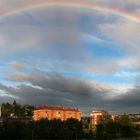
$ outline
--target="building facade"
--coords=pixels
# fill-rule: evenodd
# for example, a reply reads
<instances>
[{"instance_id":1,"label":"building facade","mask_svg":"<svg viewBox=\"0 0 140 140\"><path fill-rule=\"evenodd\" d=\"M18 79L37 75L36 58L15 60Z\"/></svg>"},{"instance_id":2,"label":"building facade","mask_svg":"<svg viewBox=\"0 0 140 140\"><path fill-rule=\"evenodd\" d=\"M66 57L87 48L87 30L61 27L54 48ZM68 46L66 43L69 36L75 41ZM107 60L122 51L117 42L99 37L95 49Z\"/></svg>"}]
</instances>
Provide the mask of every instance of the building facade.
<instances>
[{"instance_id":1,"label":"building facade","mask_svg":"<svg viewBox=\"0 0 140 140\"><path fill-rule=\"evenodd\" d=\"M132 124L136 125L140 125L140 114L129 114L128 116L132 123Z\"/></svg>"},{"instance_id":2,"label":"building facade","mask_svg":"<svg viewBox=\"0 0 140 140\"><path fill-rule=\"evenodd\" d=\"M78 109L72 108L58 107L59 106L54 107L46 106L38 106L36 107L35 108L33 114L33 119L36 121L41 119L45 119L47 118L48 120L59 119L62 121L64 121L70 118L76 119L80 121L81 117L81 113Z\"/></svg>"},{"instance_id":3,"label":"building facade","mask_svg":"<svg viewBox=\"0 0 140 140\"><path fill-rule=\"evenodd\" d=\"M118 121L120 117L119 115L111 115L111 118L113 122Z\"/></svg>"},{"instance_id":4,"label":"building facade","mask_svg":"<svg viewBox=\"0 0 140 140\"><path fill-rule=\"evenodd\" d=\"M99 124L102 124L107 118L108 116L109 118L109 114L105 111L101 110L95 110L91 112L90 115L90 124L92 128Z\"/></svg>"}]
</instances>

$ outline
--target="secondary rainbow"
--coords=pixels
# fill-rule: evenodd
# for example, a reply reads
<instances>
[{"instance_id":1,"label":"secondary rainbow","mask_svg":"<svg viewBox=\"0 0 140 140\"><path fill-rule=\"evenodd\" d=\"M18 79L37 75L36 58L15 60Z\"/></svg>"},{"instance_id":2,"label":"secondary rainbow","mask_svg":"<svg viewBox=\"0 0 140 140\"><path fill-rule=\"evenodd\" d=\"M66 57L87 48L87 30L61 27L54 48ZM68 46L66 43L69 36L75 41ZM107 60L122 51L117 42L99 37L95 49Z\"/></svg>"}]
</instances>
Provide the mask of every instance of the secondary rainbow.
<instances>
[{"instance_id":1,"label":"secondary rainbow","mask_svg":"<svg viewBox=\"0 0 140 140\"><path fill-rule=\"evenodd\" d=\"M18 6L11 9L6 10L4 11L0 11L0 18L3 18L9 16L14 15L18 13L26 11L31 10L42 8L60 7L67 8L71 8L86 9L99 11L108 13L120 16L127 19L137 23L140 23L140 17L138 16L133 15L131 14L118 9L112 8L96 3L90 2L74 1L73 0L69 2L68 2L65 0L56 0L58 1L50 0L46 0L48 1L34 2L26 4L18 5Z\"/></svg>"}]
</instances>

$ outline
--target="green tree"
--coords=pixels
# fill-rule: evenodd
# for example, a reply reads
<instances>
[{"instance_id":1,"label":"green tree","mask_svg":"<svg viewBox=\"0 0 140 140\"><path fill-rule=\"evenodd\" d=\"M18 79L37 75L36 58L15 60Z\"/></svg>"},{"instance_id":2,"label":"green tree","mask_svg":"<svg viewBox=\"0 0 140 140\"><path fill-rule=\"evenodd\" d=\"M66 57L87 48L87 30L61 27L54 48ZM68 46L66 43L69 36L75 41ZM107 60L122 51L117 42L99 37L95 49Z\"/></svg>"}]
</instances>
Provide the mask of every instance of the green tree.
<instances>
[{"instance_id":1,"label":"green tree","mask_svg":"<svg viewBox=\"0 0 140 140\"><path fill-rule=\"evenodd\" d=\"M105 140L106 139L105 128L103 124L100 124L96 126L96 139L99 140Z\"/></svg>"},{"instance_id":2,"label":"green tree","mask_svg":"<svg viewBox=\"0 0 140 140\"><path fill-rule=\"evenodd\" d=\"M123 137L130 137L134 135L135 135L134 128L130 119L128 115L125 114L123 115L119 118L120 128L120 135Z\"/></svg>"},{"instance_id":3,"label":"green tree","mask_svg":"<svg viewBox=\"0 0 140 140\"><path fill-rule=\"evenodd\" d=\"M119 123L123 126L127 126L125 125L129 126L133 124L132 123L131 120L130 120L128 115L125 114L123 115L119 118Z\"/></svg>"},{"instance_id":4,"label":"green tree","mask_svg":"<svg viewBox=\"0 0 140 140\"><path fill-rule=\"evenodd\" d=\"M117 138L119 135L119 130L120 126L118 122L115 122L112 121L108 122L105 126L105 131L108 139L110 139Z\"/></svg>"},{"instance_id":5,"label":"green tree","mask_svg":"<svg viewBox=\"0 0 140 140\"><path fill-rule=\"evenodd\" d=\"M2 113L2 117L6 118L10 116L11 114L12 112L13 114L13 109L11 104L7 103L3 103L1 106Z\"/></svg>"}]
</instances>

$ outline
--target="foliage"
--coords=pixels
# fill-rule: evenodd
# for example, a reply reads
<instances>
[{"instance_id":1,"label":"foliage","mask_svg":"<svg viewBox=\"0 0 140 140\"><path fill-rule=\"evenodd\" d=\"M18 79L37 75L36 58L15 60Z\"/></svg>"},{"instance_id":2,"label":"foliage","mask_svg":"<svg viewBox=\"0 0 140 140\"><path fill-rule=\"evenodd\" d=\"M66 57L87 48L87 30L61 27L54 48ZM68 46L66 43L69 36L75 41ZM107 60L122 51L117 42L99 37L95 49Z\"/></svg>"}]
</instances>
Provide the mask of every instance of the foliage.
<instances>
[{"instance_id":1,"label":"foliage","mask_svg":"<svg viewBox=\"0 0 140 140\"><path fill-rule=\"evenodd\" d=\"M2 117L5 118L21 118L30 117L31 118L33 114L33 106L28 105L22 106L21 105L16 103L16 101L14 101L13 104L8 103L4 103L1 105L2 113Z\"/></svg>"},{"instance_id":2,"label":"foliage","mask_svg":"<svg viewBox=\"0 0 140 140\"><path fill-rule=\"evenodd\" d=\"M119 137L123 138L132 137L136 136L136 130L133 125L132 125L130 120L128 116L127 115L123 115L118 119L120 120L114 121L108 121L103 124L97 125L96 128L96 139L98 140L102 139L104 140L108 139L110 140L116 138L121 138Z\"/></svg>"},{"instance_id":3,"label":"foliage","mask_svg":"<svg viewBox=\"0 0 140 140\"><path fill-rule=\"evenodd\" d=\"M69 119L66 121L56 120L52 120L50 121L46 119L45 120L35 121L37 122L31 121L21 121L9 120L4 122L3 125L0 126L0 139L19 139L17 140L23 139L21 140L28 139L32 139L37 140L42 139L40 140L51 139L57 139L66 140L81 139L84 137L84 133L82 129L82 122L80 122L77 120L73 119Z\"/></svg>"},{"instance_id":4,"label":"foliage","mask_svg":"<svg viewBox=\"0 0 140 140\"><path fill-rule=\"evenodd\" d=\"M0 123L0 139L3 140L7 139L12 140L10 139L19 140L48 140L52 139L63 140L109 140L121 138L129 138L137 136L140 136L140 127L138 126L134 127L131 122L131 121L127 115L123 115L115 121L111 120L109 114L105 113L101 124L98 124L93 130L90 126L90 118L88 117L83 117L81 121L80 121L73 119L69 119L66 121L62 121L57 119L53 120L51 120L43 119L38 121L34 121L31 119L33 115L33 106L28 105L24 105L24 106L17 104L15 100L12 104L6 103L1 105L2 111L2 118L0 119L4 119L3 123Z\"/></svg>"}]
</instances>

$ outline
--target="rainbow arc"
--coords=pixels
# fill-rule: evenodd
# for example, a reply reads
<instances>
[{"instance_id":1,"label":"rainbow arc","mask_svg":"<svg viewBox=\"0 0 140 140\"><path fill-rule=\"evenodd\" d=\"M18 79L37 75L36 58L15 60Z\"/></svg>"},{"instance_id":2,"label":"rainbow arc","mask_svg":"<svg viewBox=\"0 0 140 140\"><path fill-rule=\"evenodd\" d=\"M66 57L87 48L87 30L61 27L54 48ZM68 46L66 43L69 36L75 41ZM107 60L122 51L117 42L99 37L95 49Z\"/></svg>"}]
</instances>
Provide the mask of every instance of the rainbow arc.
<instances>
[{"instance_id":1,"label":"rainbow arc","mask_svg":"<svg viewBox=\"0 0 140 140\"><path fill-rule=\"evenodd\" d=\"M132 21L138 23L140 23L140 17L138 16L136 16L126 12L119 9L111 8L97 3L91 2L74 1L73 0L69 2L65 0L48 0L46 1L34 2L26 4L18 5L18 6L11 9L6 10L2 12L0 12L0 18L2 18L14 15L18 13L26 11L33 10L41 8L48 8L55 7L72 8L78 8L83 10L86 9L99 11L108 13L123 17L124 18Z\"/></svg>"}]
</instances>

